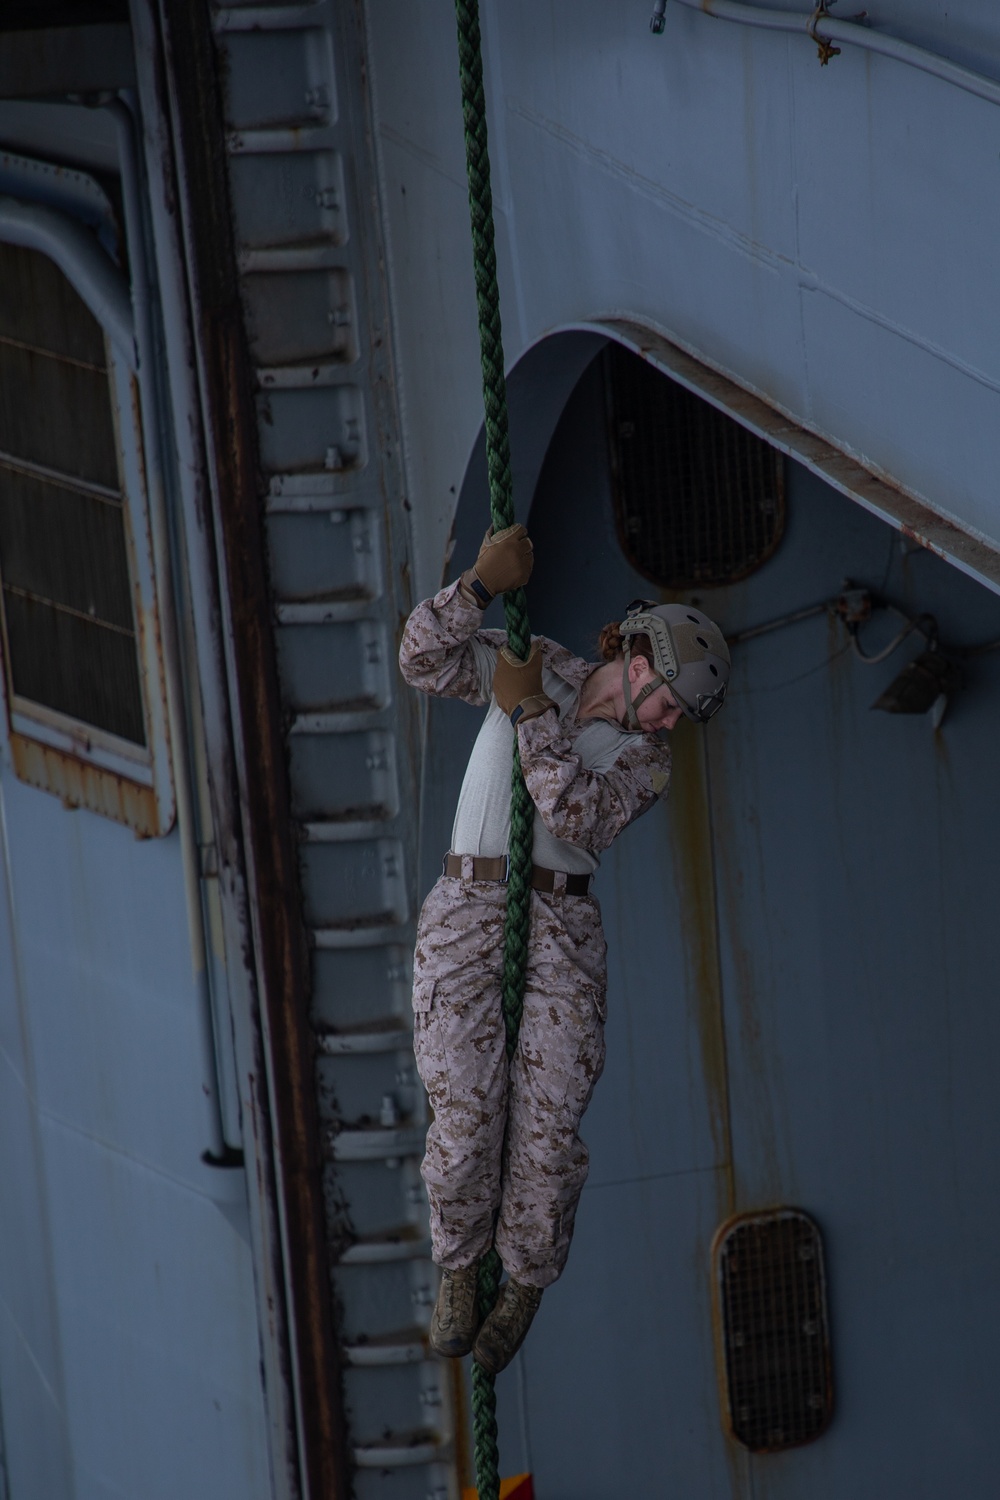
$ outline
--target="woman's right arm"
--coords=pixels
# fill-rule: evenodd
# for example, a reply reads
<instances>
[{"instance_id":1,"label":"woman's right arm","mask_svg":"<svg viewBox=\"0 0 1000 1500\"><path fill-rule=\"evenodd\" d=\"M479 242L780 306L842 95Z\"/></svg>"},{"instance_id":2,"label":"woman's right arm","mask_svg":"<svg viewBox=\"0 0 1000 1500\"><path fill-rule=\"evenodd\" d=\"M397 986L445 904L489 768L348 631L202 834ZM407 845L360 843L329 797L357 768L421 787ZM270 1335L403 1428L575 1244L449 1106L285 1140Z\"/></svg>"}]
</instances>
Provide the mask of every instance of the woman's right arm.
<instances>
[{"instance_id":1,"label":"woman's right arm","mask_svg":"<svg viewBox=\"0 0 1000 1500\"><path fill-rule=\"evenodd\" d=\"M455 697L478 706L486 705L490 699L497 651L505 638L502 632L480 630L483 610L478 605L469 603L461 591L461 579L415 607L405 625L398 660L402 674L409 685L434 696Z\"/></svg>"},{"instance_id":2,"label":"woman's right arm","mask_svg":"<svg viewBox=\"0 0 1000 1500\"><path fill-rule=\"evenodd\" d=\"M490 701L497 652L506 637L500 632L479 630L483 611L497 594L525 586L533 567L533 548L524 526L515 524L496 532L489 528L475 563L453 584L417 606L407 621L400 649L400 668L407 683L428 694L458 698L481 707Z\"/></svg>"}]
</instances>

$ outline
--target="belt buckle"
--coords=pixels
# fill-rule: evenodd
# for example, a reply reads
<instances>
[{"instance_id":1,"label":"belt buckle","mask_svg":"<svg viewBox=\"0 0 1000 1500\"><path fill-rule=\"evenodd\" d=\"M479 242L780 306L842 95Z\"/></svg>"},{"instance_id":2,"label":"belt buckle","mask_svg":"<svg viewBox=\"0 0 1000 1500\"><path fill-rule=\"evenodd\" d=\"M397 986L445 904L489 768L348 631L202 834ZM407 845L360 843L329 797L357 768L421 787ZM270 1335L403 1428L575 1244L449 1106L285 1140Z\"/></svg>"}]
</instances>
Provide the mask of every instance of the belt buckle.
<instances>
[{"instance_id":1,"label":"belt buckle","mask_svg":"<svg viewBox=\"0 0 1000 1500\"><path fill-rule=\"evenodd\" d=\"M509 852L502 856L504 863L503 872L499 882L505 884L509 883L510 867L510 857Z\"/></svg>"}]
</instances>

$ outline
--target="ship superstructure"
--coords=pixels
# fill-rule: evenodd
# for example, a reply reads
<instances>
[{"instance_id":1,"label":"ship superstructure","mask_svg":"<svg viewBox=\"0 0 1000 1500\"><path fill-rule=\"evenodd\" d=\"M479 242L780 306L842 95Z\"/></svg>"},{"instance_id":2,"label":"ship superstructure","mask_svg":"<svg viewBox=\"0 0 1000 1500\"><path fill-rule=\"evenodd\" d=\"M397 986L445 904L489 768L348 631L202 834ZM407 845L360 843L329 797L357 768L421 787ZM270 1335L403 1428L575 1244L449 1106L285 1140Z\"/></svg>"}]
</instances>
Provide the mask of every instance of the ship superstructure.
<instances>
[{"instance_id":1,"label":"ship superstructure","mask_svg":"<svg viewBox=\"0 0 1000 1500\"><path fill-rule=\"evenodd\" d=\"M439 871L477 713L460 704L416 705L394 668L406 612L472 559L489 519L454 15L448 4L48 0L0 16L0 548L4 705L0 759L0 1101L0 1418L8 1498L455 1500L470 1483L466 1375L429 1355L425 1330L435 1290L419 1167L426 1116L409 1045L410 958L418 903ZM537 1500L599 1500L635 1492L822 1500L992 1494L990 1391L996 1179L993 761L1000 665L997 310L992 252L1000 126L1000 25L985 4L887 1L866 20L751 3L483 4L482 23L516 502L536 544L531 625L583 654L636 596L698 601L733 640L731 701L703 737L677 729L671 798L614 846L597 883L611 948L607 1070L586 1123L592 1161L570 1264L499 1393L504 1472L532 1472Z\"/></svg>"}]
</instances>

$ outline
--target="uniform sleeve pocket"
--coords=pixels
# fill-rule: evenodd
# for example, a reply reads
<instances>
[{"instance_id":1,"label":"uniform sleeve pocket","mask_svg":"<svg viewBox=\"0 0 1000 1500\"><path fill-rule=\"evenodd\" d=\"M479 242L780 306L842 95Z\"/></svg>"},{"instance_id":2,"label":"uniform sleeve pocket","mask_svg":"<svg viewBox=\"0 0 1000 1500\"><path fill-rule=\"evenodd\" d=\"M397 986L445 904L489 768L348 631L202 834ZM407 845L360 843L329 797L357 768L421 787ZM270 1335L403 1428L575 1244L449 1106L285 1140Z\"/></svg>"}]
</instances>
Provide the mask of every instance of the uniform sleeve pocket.
<instances>
[{"instance_id":1,"label":"uniform sleeve pocket","mask_svg":"<svg viewBox=\"0 0 1000 1500\"><path fill-rule=\"evenodd\" d=\"M436 981L432 978L421 977L414 980L412 995L412 1002L413 1010L416 1015L426 1014L431 1010Z\"/></svg>"}]
</instances>

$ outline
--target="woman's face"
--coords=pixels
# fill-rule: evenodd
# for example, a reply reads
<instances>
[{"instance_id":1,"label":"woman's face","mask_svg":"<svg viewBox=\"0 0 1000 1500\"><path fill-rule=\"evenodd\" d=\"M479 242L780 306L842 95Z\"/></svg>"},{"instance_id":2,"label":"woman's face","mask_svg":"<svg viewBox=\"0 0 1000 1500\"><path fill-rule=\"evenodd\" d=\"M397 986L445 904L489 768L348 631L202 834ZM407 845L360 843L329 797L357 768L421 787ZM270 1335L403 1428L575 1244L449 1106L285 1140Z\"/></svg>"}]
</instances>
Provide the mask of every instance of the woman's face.
<instances>
[{"instance_id":1,"label":"woman's face","mask_svg":"<svg viewBox=\"0 0 1000 1500\"><path fill-rule=\"evenodd\" d=\"M635 712L643 729L652 732L660 730L673 730L684 712L665 683L647 696ZM656 678L654 673L644 658L638 657L630 662L629 676L633 701L647 683Z\"/></svg>"}]
</instances>

